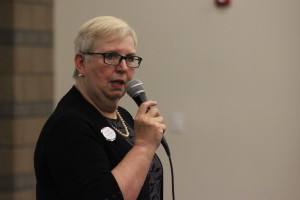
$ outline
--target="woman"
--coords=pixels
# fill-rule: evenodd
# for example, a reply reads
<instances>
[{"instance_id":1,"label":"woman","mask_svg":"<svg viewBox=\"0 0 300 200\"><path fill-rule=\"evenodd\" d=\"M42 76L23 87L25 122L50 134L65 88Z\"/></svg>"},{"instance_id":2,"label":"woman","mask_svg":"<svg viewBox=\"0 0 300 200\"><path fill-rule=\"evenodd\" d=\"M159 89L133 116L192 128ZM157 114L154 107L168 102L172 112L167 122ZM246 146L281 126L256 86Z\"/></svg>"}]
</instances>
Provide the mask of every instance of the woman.
<instances>
[{"instance_id":1,"label":"woman","mask_svg":"<svg viewBox=\"0 0 300 200\"><path fill-rule=\"evenodd\" d=\"M124 20L108 16L93 18L85 23L80 29L75 41L75 55L74 59L75 67L74 76L76 83L67 94L63 97L50 117L42 130L35 150L35 169L37 181L37 200L76 199L163 199L162 166L155 152L159 145L166 127L154 101L147 101L140 106L134 120L124 108L118 106L119 101L125 93L125 86L134 76L135 68L139 67L142 59L136 55L137 38L135 33Z\"/></svg>"}]
</instances>

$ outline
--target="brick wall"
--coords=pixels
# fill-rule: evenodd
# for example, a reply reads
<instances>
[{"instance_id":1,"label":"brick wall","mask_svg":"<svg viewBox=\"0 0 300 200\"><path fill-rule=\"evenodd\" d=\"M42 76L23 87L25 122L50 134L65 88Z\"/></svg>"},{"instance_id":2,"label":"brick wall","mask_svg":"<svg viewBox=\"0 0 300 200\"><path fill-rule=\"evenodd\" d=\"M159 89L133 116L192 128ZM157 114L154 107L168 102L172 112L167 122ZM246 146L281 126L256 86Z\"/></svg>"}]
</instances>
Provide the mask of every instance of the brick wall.
<instances>
[{"instance_id":1,"label":"brick wall","mask_svg":"<svg viewBox=\"0 0 300 200\"><path fill-rule=\"evenodd\" d=\"M0 3L0 200L35 200L35 178L33 166L33 154L37 138L41 128L46 119L52 111L53 100L53 0L1 0Z\"/></svg>"}]
</instances>

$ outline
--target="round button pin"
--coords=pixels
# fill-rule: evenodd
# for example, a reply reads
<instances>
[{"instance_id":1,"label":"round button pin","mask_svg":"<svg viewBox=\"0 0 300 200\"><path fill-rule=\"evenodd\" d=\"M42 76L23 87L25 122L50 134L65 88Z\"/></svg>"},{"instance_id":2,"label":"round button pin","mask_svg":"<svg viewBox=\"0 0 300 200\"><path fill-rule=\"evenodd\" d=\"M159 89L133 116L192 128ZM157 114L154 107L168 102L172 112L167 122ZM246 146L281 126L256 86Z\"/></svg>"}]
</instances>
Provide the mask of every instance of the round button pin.
<instances>
[{"instance_id":1,"label":"round button pin","mask_svg":"<svg viewBox=\"0 0 300 200\"><path fill-rule=\"evenodd\" d=\"M116 138L116 134L114 130L112 128L108 127L105 127L101 129L101 132L106 139L106 140L110 141L114 141Z\"/></svg>"}]
</instances>

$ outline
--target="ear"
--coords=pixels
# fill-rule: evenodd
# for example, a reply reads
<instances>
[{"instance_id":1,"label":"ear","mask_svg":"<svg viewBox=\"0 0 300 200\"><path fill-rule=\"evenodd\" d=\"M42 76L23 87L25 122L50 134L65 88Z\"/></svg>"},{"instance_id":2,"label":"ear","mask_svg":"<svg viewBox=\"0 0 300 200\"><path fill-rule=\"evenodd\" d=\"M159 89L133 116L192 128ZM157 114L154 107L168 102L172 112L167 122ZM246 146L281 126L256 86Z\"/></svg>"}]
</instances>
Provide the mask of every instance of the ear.
<instances>
[{"instance_id":1,"label":"ear","mask_svg":"<svg viewBox=\"0 0 300 200\"><path fill-rule=\"evenodd\" d=\"M85 58L83 54L79 53L77 53L74 58L74 62L77 70L79 74L80 74L84 75L85 73Z\"/></svg>"}]
</instances>

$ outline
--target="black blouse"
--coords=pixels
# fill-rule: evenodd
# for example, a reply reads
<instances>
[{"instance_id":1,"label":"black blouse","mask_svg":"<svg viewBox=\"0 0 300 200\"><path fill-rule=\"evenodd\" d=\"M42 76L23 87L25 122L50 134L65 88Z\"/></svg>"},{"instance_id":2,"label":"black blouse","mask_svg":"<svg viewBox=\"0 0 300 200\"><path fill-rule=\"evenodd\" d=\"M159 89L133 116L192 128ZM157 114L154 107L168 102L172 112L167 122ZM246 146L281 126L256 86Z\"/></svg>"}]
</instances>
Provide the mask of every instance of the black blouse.
<instances>
[{"instance_id":1,"label":"black blouse","mask_svg":"<svg viewBox=\"0 0 300 200\"><path fill-rule=\"evenodd\" d=\"M101 132L103 128L112 127L106 118L98 112L99 111L87 101L84 98L76 88L74 86L61 100L54 111L45 124L41 132L35 149L34 162L35 172L37 181L36 188L36 200L80 200L123 199L119 186L111 171L124 157L131 148L134 137L133 131L134 123L132 116L123 108L119 106L118 110L128 126L130 133L129 140L125 139L120 134L116 134L115 140L111 141L107 140ZM162 166L156 154L145 182L139 195L138 200L142 200L163 199L163 176ZM116 126L121 129L119 122L117 121Z\"/></svg>"}]
</instances>

